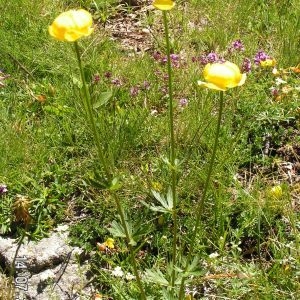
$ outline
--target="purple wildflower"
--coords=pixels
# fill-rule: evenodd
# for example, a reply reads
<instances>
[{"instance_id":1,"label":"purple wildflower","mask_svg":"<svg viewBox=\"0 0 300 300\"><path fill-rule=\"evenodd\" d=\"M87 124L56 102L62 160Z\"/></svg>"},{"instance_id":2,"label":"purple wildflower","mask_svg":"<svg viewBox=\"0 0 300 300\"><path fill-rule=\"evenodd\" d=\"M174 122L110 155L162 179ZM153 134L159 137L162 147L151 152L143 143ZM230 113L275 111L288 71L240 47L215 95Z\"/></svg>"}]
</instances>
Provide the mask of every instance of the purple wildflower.
<instances>
[{"instance_id":1,"label":"purple wildflower","mask_svg":"<svg viewBox=\"0 0 300 300\"><path fill-rule=\"evenodd\" d=\"M279 90L277 88L273 87L271 87L270 90L273 97L277 97L279 94Z\"/></svg>"},{"instance_id":2,"label":"purple wildflower","mask_svg":"<svg viewBox=\"0 0 300 300\"><path fill-rule=\"evenodd\" d=\"M254 61L255 64L258 65L259 65L261 61L264 61L271 58L270 56L263 51L258 51L255 56Z\"/></svg>"},{"instance_id":3,"label":"purple wildflower","mask_svg":"<svg viewBox=\"0 0 300 300\"><path fill-rule=\"evenodd\" d=\"M159 60L161 59L161 53L157 51L153 53L153 58L158 61Z\"/></svg>"},{"instance_id":4,"label":"purple wildflower","mask_svg":"<svg viewBox=\"0 0 300 300\"><path fill-rule=\"evenodd\" d=\"M116 86L118 87L122 86L122 84L120 80L121 79L116 78L112 80L111 79L111 83Z\"/></svg>"},{"instance_id":5,"label":"purple wildflower","mask_svg":"<svg viewBox=\"0 0 300 300\"><path fill-rule=\"evenodd\" d=\"M212 63L218 61L219 59L218 55L214 52L210 52L206 57L209 63Z\"/></svg>"},{"instance_id":6,"label":"purple wildflower","mask_svg":"<svg viewBox=\"0 0 300 300\"><path fill-rule=\"evenodd\" d=\"M187 106L188 104L188 100L186 98L182 98L179 100L179 104L181 108L183 108Z\"/></svg>"},{"instance_id":7,"label":"purple wildflower","mask_svg":"<svg viewBox=\"0 0 300 300\"><path fill-rule=\"evenodd\" d=\"M180 57L179 55L175 54L170 54L170 59L174 62L175 61L179 61Z\"/></svg>"},{"instance_id":8,"label":"purple wildflower","mask_svg":"<svg viewBox=\"0 0 300 300\"><path fill-rule=\"evenodd\" d=\"M162 65L163 64L167 63L167 59L168 61L167 56L163 56L165 57L162 57L160 61L161 61Z\"/></svg>"},{"instance_id":9,"label":"purple wildflower","mask_svg":"<svg viewBox=\"0 0 300 300\"><path fill-rule=\"evenodd\" d=\"M137 96L139 94L139 90L140 92L139 86L135 86L131 87L130 91L130 95L133 97Z\"/></svg>"},{"instance_id":10,"label":"purple wildflower","mask_svg":"<svg viewBox=\"0 0 300 300\"><path fill-rule=\"evenodd\" d=\"M150 88L150 83L149 82L145 80L143 83L143 87L145 90L149 90Z\"/></svg>"},{"instance_id":11,"label":"purple wildflower","mask_svg":"<svg viewBox=\"0 0 300 300\"><path fill-rule=\"evenodd\" d=\"M173 53L171 54L170 55L170 59L173 60L179 60L179 55Z\"/></svg>"},{"instance_id":12,"label":"purple wildflower","mask_svg":"<svg viewBox=\"0 0 300 300\"><path fill-rule=\"evenodd\" d=\"M236 39L238 40L233 41L231 45L231 49L230 47L231 50L244 51L245 49L243 44L241 40L240 39Z\"/></svg>"},{"instance_id":13,"label":"purple wildflower","mask_svg":"<svg viewBox=\"0 0 300 300\"><path fill-rule=\"evenodd\" d=\"M193 57L191 58L192 62L197 62L199 60L195 57Z\"/></svg>"},{"instance_id":14,"label":"purple wildflower","mask_svg":"<svg viewBox=\"0 0 300 300\"><path fill-rule=\"evenodd\" d=\"M167 95L168 93L168 88L164 86L162 87L161 88L161 92L163 95Z\"/></svg>"},{"instance_id":15,"label":"purple wildflower","mask_svg":"<svg viewBox=\"0 0 300 300\"><path fill-rule=\"evenodd\" d=\"M6 185L4 184L0 184L0 195L1 195L5 194L8 190Z\"/></svg>"},{"instance_id":16,"label":"purple wildflower","mask_svg":"<svg viewBox=\"0 0 300 300\"><path fill-rule=\"evenodd\" d=\"M217 53L213 52L211 52L206 55L204 54L199 57L199 60L200 64L205 65L209 63L219 62L220 63L224 62L225 60L219 57Z\"/></svg>"},{"instance_id":17,"label":"purple wildflower","mask_svg":"<svg viewBox=\"0 0 300 300\"><path fill-rule=\"evenodd\" d=\"M209 62L206 55L201 55L199 58L200 63L203 65L205 65Z\"/></svg>"},{"instance_id":18,"label":"purple wildflower","mask_svg":"<svg viewBox=\"0 0 300 300\"><path fill-rule=\"evenodd\" d=\"M104 73L104 77L108 79L111 78L112 74L110 71L108 71Z\"/></svg>"},{"instance_id":19,"label":"purple wildflower","mask_svg":"<svg viewBox=\"0 0 300 300\"><path fill-rule=\"evenodd\" d=\"M178 68L180 65L180 56L176 54L170 54L170 59L173 66Z\"/></svg>"},{"instance_id":20,"label":"purple wildflower","mask_svg":"<svg viewBox=\"0 0 300 300\"><path fill-rule=\"evenodd\" d=\"M252 63L251 65L251 60L248 58L244 58L242 66L242 68L241 68L243 73L249 73L251 71Z\"/></svg>"},{"instance_id":21,"label":"purple wildflower","mask_svg":"<svg viewBox=\"0 0 300 300\"><path fill-rule=\"evenodd\" d=\"M93 81L91 81L95 84L99 82L100 80L100 75L99 74L95 74L93 78Z\"/></svg>"},{"instance_id":22,"label":"purple wildflower","mask_svg":"<svg viewBox=\"0 0 300 300\"><path fill-rule=\"evenodd\" d=\"M216 62L221 64L226 62L226 59L224 58L219 58Z\"/></svg>"}]
</instances>

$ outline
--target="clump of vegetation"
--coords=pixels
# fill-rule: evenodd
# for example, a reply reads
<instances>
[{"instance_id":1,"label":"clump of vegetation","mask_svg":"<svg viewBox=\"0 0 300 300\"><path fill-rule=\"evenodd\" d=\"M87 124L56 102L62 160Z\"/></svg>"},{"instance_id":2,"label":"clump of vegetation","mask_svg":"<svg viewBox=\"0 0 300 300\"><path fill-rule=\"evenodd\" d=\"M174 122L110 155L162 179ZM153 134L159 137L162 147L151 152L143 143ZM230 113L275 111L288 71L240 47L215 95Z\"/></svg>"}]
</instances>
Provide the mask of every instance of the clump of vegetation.
<instances>
[{"instance_id":1,"label":"clump of vegetation","mask_svg":"<svg viewBox=\"0 0 300 300\"><path fill-rule=\"evenodd\" d=\"M234 299L248 299L250 292L253 299L296 299L299 291L299 121L300 69L297 55L300 39L295 33L299 28L299 5L294 1L284 1L280 5L275 1L229 1L220 9L220 2L154 0L154 10L142 3L136 6L126 1L120 7L113 1L54 1L29 1L23 0L16 14L16 3L0 4L5 15L0 30L2 54L0 80L1 145L0 204L1 235L39 239L46 235L59 223L71 222L70 240L91 255L92 282L103 299L213 299L219 297ZM151 48L143 54L120 46L118 40L112 40L108 25L125 15L139 21L141 31L151 43Z\"/></svg>"}]
</instances>

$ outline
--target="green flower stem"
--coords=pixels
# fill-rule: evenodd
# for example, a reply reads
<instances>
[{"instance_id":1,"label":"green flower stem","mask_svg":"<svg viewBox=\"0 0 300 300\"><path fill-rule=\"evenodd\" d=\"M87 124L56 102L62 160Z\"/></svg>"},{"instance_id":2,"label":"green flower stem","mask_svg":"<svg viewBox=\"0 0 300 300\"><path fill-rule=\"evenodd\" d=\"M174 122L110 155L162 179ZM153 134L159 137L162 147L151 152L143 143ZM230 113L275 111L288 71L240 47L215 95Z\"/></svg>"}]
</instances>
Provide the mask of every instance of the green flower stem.
<instances>
[{"instance_id":1,"label":"green flower stem","mask_svg":"<svg viewBox=\"0 0 300 300\"><path fill-rule=\"evenodd\" d=\"M140 295L142 300L147 300L146 296L142 283L138 270L135 258L134 250L132 245L131 244L131 239L127 225L124 212L121 203L119 199L114 191L110 191L116 203L118 212L120 216L122 225L125 231L126 238L128 249L129 249L130 257L134 273L141 295Z\"/></svg>"},{"instance_id":2,"label":"green flower stem","mask_svg":"<svg viewBox=\"0 0 300 300\"><path fill-rule=\"evenodd\" d=\"M205 183L201 200L198 204L196 208L196 220L195 225L193 229L190 242L190 246L184 271L185 273L187 270L192 257L194 250L197 233L199 229L200 222L203 209L207 194L214 165L215 161L216 154L218 146L219 137L222 117L223 110L224 104L224 92L220 91L219 111L218 114L217 126L211 159L209 165L208 172ZM184 299L184 289L185 277L182 277L179 295L179 300Z\"/></svg>"},{"instance_id":3,"label":"green flower stem","mask_svg":"<svg viewBox=\"0 0 300 300\"><path fill-rule=\"evenodd\" d=\"M177 200L176 186L177 178L177 172L175 164L175 145L174 122L174 118L173 97L172 74L171 66L170 51L170 46L168 24L167 15L166 11L163 11L163 17L165 32L166 43L167 57L168 84L169 102L169 125L170 147L170 157L169 159L171 167L171 186L173 201L173 211L172 215L173 223L173 227L172 262L172 268L171 285L174 289L175 283L175 267L177 255L176 251L177 251Z\"/></svg>"},{"instance_id":4,"label":"green flower stem","mask_svg":"<svg viewBox=\"0 0 300 300\"><path fill-rule=\"evenodd\" d=\"M109 184L113 177L104 156L100 140L99 132L98 132L93 112L90 93L87 86L82 66L80 53L78 44L75 40L74 44L79 68L83 87L83 103L86 115L91 128L98 152L98 156L107 180ZM131 238L129 232L126 221L125 214L123 210L121 202L117 195L114 191L111 191L111 194L116 204L118 213L120 216L121 222L125 232L127 244L129 249L131 261L133 268L134 273L141 295L141 300L146 300L146 296L145 293L138 270L132 245L130 243Z\"/></svg>"},{"instance_id":5,"label":"green flower stem","mask_svg":"<svg viewBox=\"0 0 300 300\"><path fill-rule=\"evenodd\" d=\"M83 102L90 125L94 138L98 152L98 156L101 164L106 176L107 176L106 180L110 181L111 179L111 174L105 159L100 141L100 137L97 128L95 120L93 113L91 99L89 91L86 82L82 65L81 60L79 48L77 41L75 41L74 44L79 68L83 87L82 86L84 98L83 96Z\"/></svg>"},{"instance_id":6,"label":"green flower stem","mask_svg":"<svg viewBox=\"0 0 300 300\"><path fill-rule=\"evenodd\" d=\"M12 278L13 278L15 271L15 265L16 259L18 255L19 250L21 246L26 235L27 230L28 226L26 224L24 231L23 231L19 241L18 241L16 250L11 264L10 274L9 274L11 279Z\"/></svg>"}]
</instances>

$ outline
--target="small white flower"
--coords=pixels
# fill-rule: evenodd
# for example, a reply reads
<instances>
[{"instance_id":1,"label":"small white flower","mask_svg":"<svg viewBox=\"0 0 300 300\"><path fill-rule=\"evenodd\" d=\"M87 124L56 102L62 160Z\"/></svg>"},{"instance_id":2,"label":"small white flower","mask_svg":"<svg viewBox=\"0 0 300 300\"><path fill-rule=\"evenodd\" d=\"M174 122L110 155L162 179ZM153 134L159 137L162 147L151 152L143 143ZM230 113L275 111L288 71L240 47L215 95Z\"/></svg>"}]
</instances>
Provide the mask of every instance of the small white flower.
<instances>
[{"instance_id":1,"label":"small white flower","mask_svg":"<svg viewBox=\"0 0 300 300\"><path fill-rule=\"evenodd\" d=\"M277 86L281 84L285 84L288 83L280 78L276 78L275 81L275 83Z\"/></svg>"},{"instance_id":2,"label":"small white flower","mask_svg":"<svg viewBox=\"0 0 300 300\"><path fill-rule=\"evenodd\" d=\"M118 277L122 277L124 276L124 272L122 271L121 267L117 266L119 267L115 267L113 271L111 273L113 276Z\"/></svg>"},{"instance_id":3,"label":"small white flower","mask_svg":"<svg viewBox=\"0 0 300 300\"><path fill-rule=\"evenodd\" d=\"M155 109L151 109L150 115L151 114L152 116L156 116L158 113L159 112Z\"/></svg>"},{"instance_id":4,"label":"small white flower","mask_svg":"<svg viewBox=\"0 0 300 300\"><path fill-rule=\"evenodd\" d=\"M210 254L209 257L210 258L216 258L220 255L216 252L214 252Z\"/></svg>"},{"instance_id":5,"label":"small white flower","mask_svg":"<svg viewBox=\"0 0 300 300\"><path fill-rule=\"evenodd\" d=\"M135 276L130 273L126 273L125 278L126 280L130 281L136 278L135 277Z\"/></svg>"}]
</instances>

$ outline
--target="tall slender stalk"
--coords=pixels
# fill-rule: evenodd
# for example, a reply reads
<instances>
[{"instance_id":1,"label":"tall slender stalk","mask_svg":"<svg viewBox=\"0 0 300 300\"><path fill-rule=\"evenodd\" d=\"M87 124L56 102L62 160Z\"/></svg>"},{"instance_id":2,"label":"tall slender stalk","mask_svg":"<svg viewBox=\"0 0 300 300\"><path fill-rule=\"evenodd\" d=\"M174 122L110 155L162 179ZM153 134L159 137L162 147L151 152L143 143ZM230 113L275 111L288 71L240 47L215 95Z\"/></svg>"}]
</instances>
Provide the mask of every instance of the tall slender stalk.
<instances>
[{"instance_id":1,"label":"tall slender stalk","mask_svg":"<svg viewBox=\"0 0 300 300\"><path fill-rule=\"evenodd\" d=\"M74 43L76 55L80 72L83 88L83 104L88 122L90 123L90 126L97 149L99 159L108 183L110 183L113 178L113 175L105 158L103 151L99 134L93 112L91 98L85 78L82 66L81 58L78 43L75 41ZM129 231L127 225L124 211L120 200L114 190L110 192L116 204L118 213L120 217L122 226L123 226L125 232L127 244L129 251L134 273L141 295L141 300L146 300L146 296L141 280L138 270L135 258L133 246L130 243L131 239Z\"/></svg>"},{"instance_id":2,"label":"tall slender stalk","mask_svg":"<svg viewBox=\"0 0 300 300\"><path fill-rule=\"evenodd\" d=\"M22 233L20 240L18 241L16 250L11 264L10 275L11 279L13 277L15 270L15 265L16 259L18 255L19 250L21 246L26 235L27 225Z\"/></svg>"},{"instance_id":3,"label":"tall slender stalk","mask_svg":"<svg viewBox=\"0 0 300 300\"><path fill-rule=\"evenodd\" d=\"M98 155L102 168L103 168L108 181L111 179L111 174L105 159L100 141L100 137L97 128L92 108L91 97L86 82L82 65L80 53L79 48L77 41L74 42L74 43L76 55L80 72L82 82L83 96L83 103L85 110L85 112L88 118L96 146L97 147Z\"/></svg>"},{"instance_id":4,"label":"tall slender stalk","mask_svg":"<svg viewBox=\"0 0 300 300\"><path fill-rule=\"evenodd\" d=\"M177 226L178 228L177 221L177 195L176 188L177 176L177 172L175 164L175 144L174 121L173 93L172 78L172 74L170 52L170 46L168 24L167 15L166 11L163 11L163 18L165 33L166 44L167 58L168 84L169 104L169 129L170 149L169 160L171 167L171 186L173 201L173 211L172 215L173 225L173 232L172 255L172 266L171 285L173 289L175 285L175 267L177 256Z\"/></svg>"},{"instance_id":5,"label":"tall slender stalk","mask_svg":"<svg viewBox=\"0 0 300 300\"><path fill-rule=\"evenodd\" d=\"M216 130L215 137L212 154L208 169L208 171L203 191L201 199L196 208L196 218L195 225L192 232L190 242L190 246L189 251L187 256L186 265L184 271L185 273L187 270L192 257L194 250L197 233L199 229L201 217L209 186L212 173L216 155L217 150L221 124L223 110L224 102L224 92L220 91L219 111L218 114L217 126ZM179 300L183 299L184 295L184 285L186 277L182 277L179 295Z\"/></svg>"}]
</instances>

